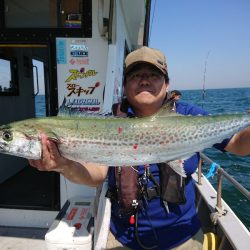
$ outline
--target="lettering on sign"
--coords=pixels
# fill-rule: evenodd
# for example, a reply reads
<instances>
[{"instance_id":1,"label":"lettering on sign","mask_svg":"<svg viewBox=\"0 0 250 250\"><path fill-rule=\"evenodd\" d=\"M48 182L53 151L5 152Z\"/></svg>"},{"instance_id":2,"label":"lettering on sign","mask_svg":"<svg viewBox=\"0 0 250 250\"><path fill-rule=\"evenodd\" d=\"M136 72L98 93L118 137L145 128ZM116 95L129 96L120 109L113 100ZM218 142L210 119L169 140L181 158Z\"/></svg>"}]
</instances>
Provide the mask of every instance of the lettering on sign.
<instances>
[{"instance_id":1,"label":"lettering on sign","mask_svg":"<svg viewBox=\"0 0 250 250\"><path fill-rule=\"evenodd\" d=\"M66 106L74 106L89 105L100 105L100 103L99 99L95 98L93 99L67 99Z\"/></svg>"},{"instance_id":2,"label":"lettering on sign","mask_svg":"<svg viewBox=\"0 0 250 250\"><path fill-rule=\"evenodd\" d=\"M71 74L66 80L65 82L69 82L73 80L81 79L83 78L92 77L96 75L98 74L96 73L99 73L94 70L87 70L85 73L85 68L81 68L80 70L74 69L70 69L69 71Z\"/></svg>"},{"instance_id":3,"label":"lettering on sign","mask_svg":"<svg viewBox=\"0 0 250 250\"><path fill-rule=\"evenodd\" d=\"M67 89L69 90L69 94L68 92L67 97L71 97L69 96L74 95L80 96L82 94L88 95L92 95L94 92L96 88L100 86L100 82L96 82L94 86L92 86L84 88L77 84L67 84Z\"/></svg>"}]
</instances>

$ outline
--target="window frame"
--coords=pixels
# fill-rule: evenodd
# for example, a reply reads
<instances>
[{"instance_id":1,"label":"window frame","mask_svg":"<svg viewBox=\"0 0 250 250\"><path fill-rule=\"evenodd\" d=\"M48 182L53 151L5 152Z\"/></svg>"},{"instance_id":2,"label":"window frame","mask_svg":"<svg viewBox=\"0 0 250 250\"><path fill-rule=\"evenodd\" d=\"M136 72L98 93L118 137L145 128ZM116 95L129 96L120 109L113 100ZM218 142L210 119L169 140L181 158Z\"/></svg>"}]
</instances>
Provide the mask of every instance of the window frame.
<instances>
[{"instance_id":1,"label":"window frame","mask_svg":"<svg viewBox=\"0 0 250 250\"><path fill-rule=\"evenodd\" d=\"M14 88L10 89L10 91L0 91L0 96L18 96L19 94L19 87L17 73L17 62L15 58L11 58L11 57L4 56L0 54L0 59L5 60L10 62L10 75L12 84Z\"/></svg>"},{"instance_id":2,"label":"window frame","mask_svg":"<svg viewBox=\"0 0 250 250\"><path fill-rule=\"evenodd\" d=\"M56 9L57 17L57 27L42 28L44 27L26 27L28 28L22 27L6 27L5 18L5 6L4 1L0 1L0 31L6 38L6 35L17 35L17 33L20 38L20 30L23 35L29 37L30 34L32 34L32 38L34 38L34 33L38 33L47 37L51 37L51 33L53 36L70 37L81 37L92 38L92 1L86 0L82 0L81 13L81 19L82 23L80 28L75 28L63 27L60 17L61 0L57 0L57 11Z\"/></svg>"}]
</instances>

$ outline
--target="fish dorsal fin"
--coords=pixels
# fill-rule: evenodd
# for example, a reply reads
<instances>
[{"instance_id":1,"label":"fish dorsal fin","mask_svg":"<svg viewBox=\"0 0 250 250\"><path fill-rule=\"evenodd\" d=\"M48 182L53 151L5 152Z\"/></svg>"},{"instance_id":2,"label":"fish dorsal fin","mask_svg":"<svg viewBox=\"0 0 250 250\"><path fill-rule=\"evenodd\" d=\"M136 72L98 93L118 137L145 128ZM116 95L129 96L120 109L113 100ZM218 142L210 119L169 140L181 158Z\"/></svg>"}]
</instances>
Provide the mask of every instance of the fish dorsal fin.
<instances>
[{"instance_id":1,"label":"fish dorsal fin","mask_svg":"<svg viewBox=\"0 0 250 250\"><path fill-rule=\"evenodd\" d=\"M176 108L174 100L167 100L163 105L160 110L156 113L154 117L158 117L171 116L169 115L174 116L179 115L176 112Z\"/></svg>"},{"instance_id":2,"label":"fish dorsal fin","mask_svg":"<svg viewBox=\"0 0 250 250\"><path fill-rule=\"evenodd\" d=\"M178 174L183 177L187 177L184 167L183 162L184 164L184 160L180 159L179 160L175 160L167 162L168 166L170 166L172 169L173 170Z\"/></svg>"}]
</instances>

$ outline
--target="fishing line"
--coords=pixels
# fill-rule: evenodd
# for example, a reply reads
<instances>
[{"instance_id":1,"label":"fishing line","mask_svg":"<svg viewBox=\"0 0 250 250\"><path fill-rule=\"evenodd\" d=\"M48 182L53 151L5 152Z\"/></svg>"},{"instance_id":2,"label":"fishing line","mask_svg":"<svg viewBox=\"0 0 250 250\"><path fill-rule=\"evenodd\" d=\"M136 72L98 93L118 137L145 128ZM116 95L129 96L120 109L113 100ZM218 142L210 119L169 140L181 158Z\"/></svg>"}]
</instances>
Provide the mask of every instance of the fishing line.
<instances>
[{"instance_id":1,"label":"fishing line","mask_svg":"<svg viewBox=\"0 0 250 250\"><path fill-rule=\"evenodd\" d=\"M149 40L150 42L151 34L153 25L155 10L156 4L156 0L154 2L154 4L153 11L151 23L150 27L149 36Z\"/></svg>"},{"instance_id":2,"label":"fishing line","mask_svg":"<svg viewBox=\"0 0 250 250\"><path fill-rule=\"evenodd\" d=\"M202 99L202 109L205 101L206 89L205 83L206 81L206 73L207 63L210 52L210 50L209 50L206 57L205 62L204 71L203 80L203 84Z\"/></svg>"}]
</instances>

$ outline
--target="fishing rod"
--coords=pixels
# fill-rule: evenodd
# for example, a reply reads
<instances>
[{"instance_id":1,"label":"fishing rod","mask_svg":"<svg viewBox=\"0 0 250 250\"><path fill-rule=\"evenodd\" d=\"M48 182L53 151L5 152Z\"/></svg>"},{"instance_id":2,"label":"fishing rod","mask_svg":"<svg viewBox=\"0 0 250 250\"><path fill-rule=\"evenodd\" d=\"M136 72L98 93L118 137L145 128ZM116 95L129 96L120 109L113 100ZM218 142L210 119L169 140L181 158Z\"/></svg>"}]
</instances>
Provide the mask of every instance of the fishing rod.
<instances>
[{"instance_id":1,"label":"fishing rod","mask_svg":"<svg viewBox=\"0 0 250 250\"><path fill-rule=\"evenodd\" d=\"M206 78L206 73L207 63L210 52L210 50L209 50L206 57L205 61L204 72L203 79L203 83L202 98L202 109L205 101L206 89L205 87L207 86L205 86Z\"/></svg>"}]
</instances>

